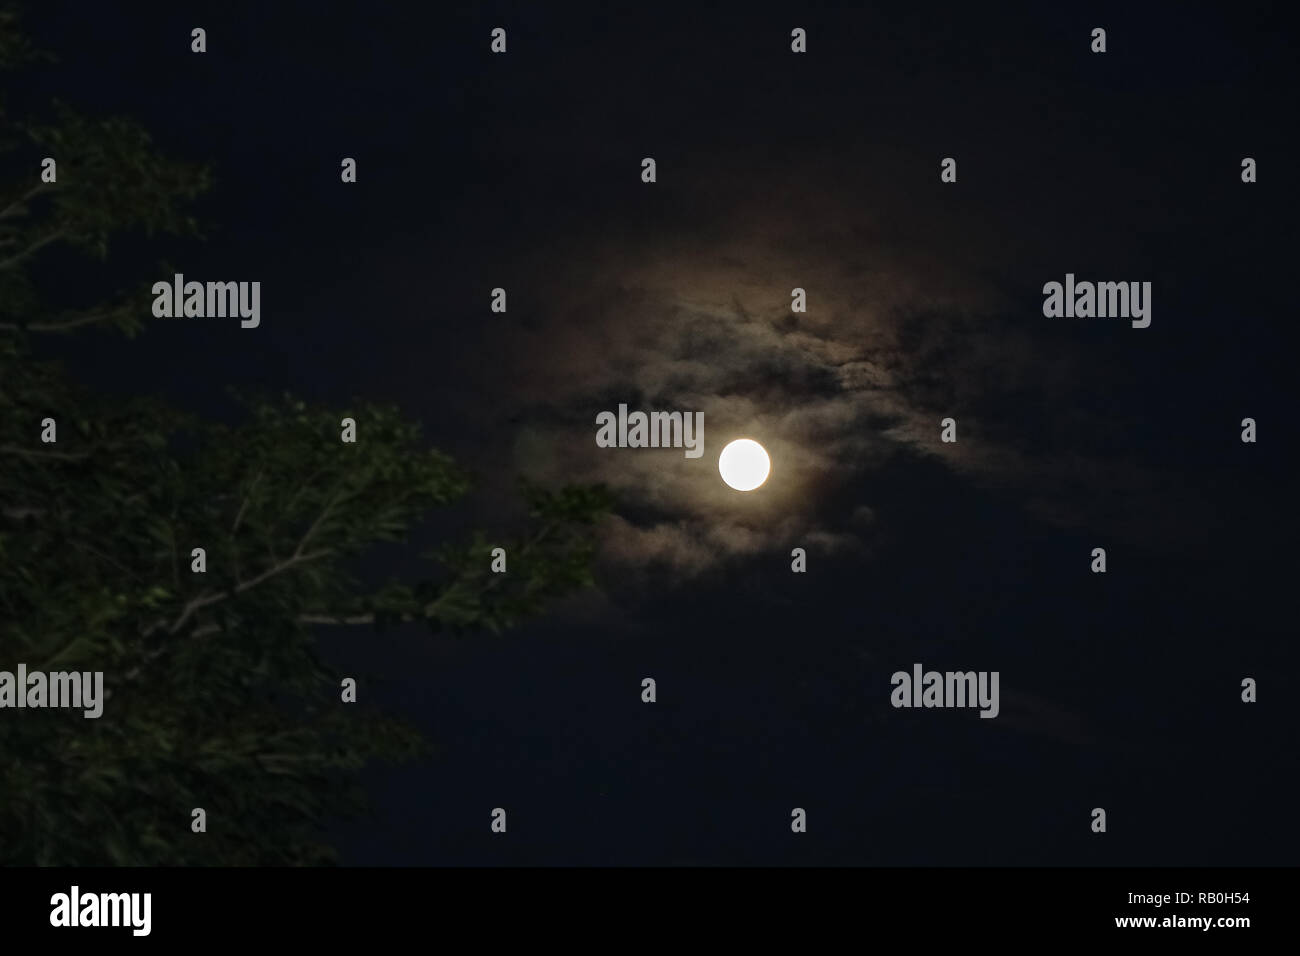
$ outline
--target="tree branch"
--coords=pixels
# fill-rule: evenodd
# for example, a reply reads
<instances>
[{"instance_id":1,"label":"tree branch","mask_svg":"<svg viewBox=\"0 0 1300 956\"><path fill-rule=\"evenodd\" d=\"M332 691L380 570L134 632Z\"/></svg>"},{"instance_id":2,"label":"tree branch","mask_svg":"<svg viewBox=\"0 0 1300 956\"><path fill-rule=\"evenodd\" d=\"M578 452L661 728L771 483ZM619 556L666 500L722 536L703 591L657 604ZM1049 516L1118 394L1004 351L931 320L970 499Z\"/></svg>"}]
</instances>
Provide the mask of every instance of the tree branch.
<instances>
[{"instance_id":1,"label":"tree branch","mask_svg":"<svg viewBox=\"0 0 1300 956\"><path fill-rule=\"evenodd\" d=\"M6 508L0 511L5 517L14 520L21 520L27 517L39 517L45 514L43 509L19 506L17 507Z\"/></svg>"},{"instance_id":2,"label":"tree branch","mask_svg":"<svg viewBox=\"0 0 1300 956\"><path fill-rule=\"evenodd\" d=\"M299 615L296 619L299 623L313 625L332 625L345 626L366 625L375 623L375 616L371 613L343 616L336 616L325 614L314 613ZM402 615L400 621L415 620L415 615Z\"/></svg>"},{"instance_id":3,"label":"tree branch","mask_svg":"<svg viewBox=\"0 0 1300 956\"><path fill-rule=\"evenodd\" d=\"M231 530L232 537L237 532L253 493L257 486L263 476L263 471L259 470L250 484L245 494L237 511Z\"/></svg>"},{"instance_id":4,"label":"tree branch","mask_svg":"<svg viewBox=\"0 0 1300 956\"><path fill-rule=\"evenodd\" d=\"M376 616L372 613L341 615L315 612L299 615L297 619L298 623L333 626L353 626L375 624ZM431 619L435 616L438 608L454 590L466 583L464 576L453 580L437 598L423 606L418 614L408 613L398 615L397 620L404 623ZM518 555L522 557L528 554L557 528L558 523L553 521L546 524L518 550ZM480 590L480 594L486 594L502 582L504 575L496 575Z\"/></svg>"},{"instance_id":5,"label":"tree branch","mask_svg":"<svg viewBox=\"0 0 1300 956\"><path fill-rule=\"evenodd\" d=\"M147 637L164 627L169 635L175 635L198 610L247 591L258 584L297 565L306 563L331 553L331 549L322 549L292 557L266 570L249 581L238 584L232 590L221 592L203 592L186 604L177 618L169 627L164 619L155 622L142 632L142 637ZM166 653L170 645L164 644L145 654L143 659L125 675L124 681L133 681L149 663ZM223 631L222 627L213 621L199 626L188 637L196 638Z\"/></svg>"},{"instance_id":6,"label":"tree branch","mask_svg":"<svg viewBox=\"0 0 1300 956\"><path fill-rule=\"evenodd\" d=\"M231 589L217 592L203 591L184 606L175 621L169 627L164 620L157 621L144 630L142 636L147 637L165 628L168 634L176 634L195 613L203 608L245 592L261 583L298 565L306 563L332 553L332 549L320 549L315 551L295 555L267 569L248 581L238 583Z\"/></svg>"},{"instance_id":7,"label":"tree branch","mask_svg":"<svg viewBox=\"0 0 1300 956\"><path fill-rule=\"evenodd\" d=\"M297 622L307 624L351 626L375 624L376 614L368 613L349 615L333 615L321 613L309 613L298 616ZM450 584L439 597L429 602L421 609L419 614L405 613L398 615L397 620L403 623L426 620L434 616L438 607L456 587L460 583L459 579Z\"/></svg>"},{"instance_id":8,"label":"tree branch","mask_svg":"<svg viewBox=\"0 0 1300 956\"><path fill-rule=\"evenodd\" d=\"M238 585L228 594L224 594L219 597L233 596L245 592L260 583L295 566L309 562L333 553L333 549L326 548L304 553L297 552L291 557L268 569L248 581ZM216 603L214 601L208 601L204 604Z\"/></svg>"},{"instance_id":9,"label":"tree branch","mask_svg":"<svg viewBox=\"0 0 1300 956\"><path fill-rule=\"evenodd\" d=\"M138 582L143 583L137 574L110 556L99 551L93 547L83 542L77 542L73 541L73 546L110 564Z\"/></svg>"},{"instance_id":10,"label":"tree branch","mask_svg":"<svg viewBox=\"0 0 1300 956\"><path fill-rule=\"evenodd\" d=\"M305 479L300 484L288 501L280 510L280 514L281 518L292 513L293 507L306 489L326 470L323 466L315 470ZM270 530L274 530L279 527L280 522L278 520L271 525Z\"/></svg>"},{"instance_id":11,"label":"tree branch","mask_svg":"<svg viewBox=\"0 0 1300 956\"><path fill-rule=\"evenodd\" d=\"M41 451L3 444L0 448L0 453L9 453L27 457L39 457L66 460L82 460L89 457L90 452L67 452Z\"/></svg>"},{"instance_id":12,"label":"tree branch","mask_svg":"<svg viewBox=\"0 0 1300 956\"><path fill-rule=\"evenodd\" d=\"M0 220L10 217L21 210L26 203L39 194L49 189L52 184L43 182L38 184L10 203L2 210L0 210Z\"/></svg>"},{"instance_id":13,"label":"tree branch","mask_svg":"<svg viewBox=\"0 0 1300 956\"><path fill-rule=\"evenodd\" d=\"M175 587L180 590L179 565L179 557L177 547L175 524L175 511L170 519L168 526L171 548L173 578Z\"/></svg>"},{"instance_id":14,"label":"tree branch","mask_svg":"<svg viewBox=\"0 0 1300 956\"><path fill-rule=\"evenodd\" d=\"M115 312L101 312L64 320L48 322L35 322L25 325L13 323L0 323L0 329L11 331L61 332L107 320L114 316Z\"/></svg>"},{"instance_id":15,"label":"tree branch","mask_svg":"<svg viewBox=\"0 0 1300 956\"><path fill-rule=\"evenodd\" d=\"M340 491L336 491L327 502L323 510L312 523L304 534L295 550L292 560L300 557L304 549L319 529L322 524L332 513L335 507L346 497Z\"/></svg>"},{"instance_id":16,"label":"tree branch","mask_svg":"<svg viewBox=\"0 0 1300 956\"><path fill-rule=\"evenodd\" d=\"M0 271L12 268L29 258L42 248L67 236L64 229L58 229L36 241L21 251L5 259L0 261Z\"/></svg>"}]
</instances>

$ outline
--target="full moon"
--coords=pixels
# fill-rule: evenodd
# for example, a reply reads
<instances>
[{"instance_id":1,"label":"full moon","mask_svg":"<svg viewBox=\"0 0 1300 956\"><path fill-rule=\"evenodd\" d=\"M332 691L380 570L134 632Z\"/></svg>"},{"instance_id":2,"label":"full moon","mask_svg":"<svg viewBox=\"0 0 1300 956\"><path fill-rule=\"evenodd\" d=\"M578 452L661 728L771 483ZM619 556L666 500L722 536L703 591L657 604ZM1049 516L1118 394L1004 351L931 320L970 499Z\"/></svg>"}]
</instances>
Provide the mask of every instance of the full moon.
<instances>
[{"instance_id":1,"label":"full moon","mask_svg":"<svg viewBox=\"0 0 1300 956\"><path fill-rule=\"evenodd\" d=\"M718 465L720 474L724 482L733 489L740 491L751 491L763 484L770 472L770 459L762 445L752 439L737 439L726 445L720 455Z\"/></svg>"}]
</instances>

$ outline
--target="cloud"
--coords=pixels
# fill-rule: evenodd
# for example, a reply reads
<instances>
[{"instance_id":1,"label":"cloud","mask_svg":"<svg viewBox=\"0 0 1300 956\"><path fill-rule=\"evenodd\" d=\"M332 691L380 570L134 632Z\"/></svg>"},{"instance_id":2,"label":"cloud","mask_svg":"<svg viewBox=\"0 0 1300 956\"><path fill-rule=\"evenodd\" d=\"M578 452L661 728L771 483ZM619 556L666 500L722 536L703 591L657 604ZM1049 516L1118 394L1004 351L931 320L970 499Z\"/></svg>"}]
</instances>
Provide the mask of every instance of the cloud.
<instances>
[{"instance_id":1,"label":"cloud","mask_svg":"<svg viewBox=\"0 0 1300 956\"><path fill-rule=\"evenodd\" d=\"M660 566L687 575L797 543L830 551L863 550L871 540L873 511L865 504L847 513L827 508L897 454L928 457L980 485L1013 490L1036 517L1061 525L1087 525L1113 533L1176 530L1182 502L1168 499L1166 479L1117 458L1087 451L1088 439L1124 421L1083 411L1093 378L1087 357L1059 326L1047 328L1035 302L1011 302L993 276L1034 266L971 258L972 236L941 209L909 209L910 228L900 229L898 204L837 194L808 179L764 191L758 181L735 182L699 205L706 211L639 236L634 228L574 237L569 248L549 248L530 278L544 307L502 341L511 390L529 423L518 466L557 480L605 481L630 505L609 528L606 557L627 566ZM598 449L594 443L596 414L624 402L631 408L705 413L705 455L692 461L676 450ZM716 457L724 443L740 435L758 438L773 457L773 475L759 493L738 496L717 479ZM958 442L939 441L940 419L957 418ZM791 289L806 289L809 313L791 314ZM926 222L956 223L951 228L926 230Z\"/></svg>"}]
</instances>

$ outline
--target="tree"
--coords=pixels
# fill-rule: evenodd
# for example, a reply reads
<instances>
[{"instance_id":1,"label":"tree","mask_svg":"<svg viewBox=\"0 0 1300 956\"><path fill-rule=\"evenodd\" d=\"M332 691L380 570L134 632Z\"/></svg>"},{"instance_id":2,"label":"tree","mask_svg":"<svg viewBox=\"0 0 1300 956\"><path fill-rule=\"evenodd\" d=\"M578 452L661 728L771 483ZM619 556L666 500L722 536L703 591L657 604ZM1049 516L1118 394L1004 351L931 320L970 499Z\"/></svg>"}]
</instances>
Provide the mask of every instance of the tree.
<instances>
[{"instance_id":1,"label":"tree","mask_svg":"<svg viewBox=\"0 0 1300 956\"><path fill-rule=\"evenodd\" d=\"M103 671L107 700L99 720L61 709L0 710L0 863L42 865L311 864L334 858L321 838L326 821L361 804L354 772L370 759L409 759L423 748L414 730L341 699L340 680L319 659L314 627L352 627L362 636L394 623L420 621L436 632L498 631L542 611L549 602L590 584L595 525L611 502L602 487L565 487L553 492L524 484L531 523L506 541L509 573L492 574L489 540L482 533L420 557L421 580L364 588L356 564L379 542L400 541L433 510L462 502L472 484L466 471L422 443L418 426L393 408L369 403L342 411L311 406L289 395L244 397L245 418L236 423L207 422L151 397L111 402L76 383L55 363L33 357L32 338L99 328L137 334L151 302L143 288L93 310L61 310L33 275L32 264L59 244L105 258L111 237L131 228L174 237L197 233L185 205L210 185L208 170L159 157L145 132L128 119L90 120L59 104L49 125L5 124L0 157L19 179L0 196L0 671ZM0 13L0 70L20 67L34 56L9 10ZM39 182L40 156L58 155L58 183ZM213 820L203 835L191 833L191 810L202 807ZM344 416L356 420L356 444L339 440ZM54 418L58 442L41 442L41 421ZM196 547L205 550L206 572L194 571Z\"/></svg>"}]
</instances>

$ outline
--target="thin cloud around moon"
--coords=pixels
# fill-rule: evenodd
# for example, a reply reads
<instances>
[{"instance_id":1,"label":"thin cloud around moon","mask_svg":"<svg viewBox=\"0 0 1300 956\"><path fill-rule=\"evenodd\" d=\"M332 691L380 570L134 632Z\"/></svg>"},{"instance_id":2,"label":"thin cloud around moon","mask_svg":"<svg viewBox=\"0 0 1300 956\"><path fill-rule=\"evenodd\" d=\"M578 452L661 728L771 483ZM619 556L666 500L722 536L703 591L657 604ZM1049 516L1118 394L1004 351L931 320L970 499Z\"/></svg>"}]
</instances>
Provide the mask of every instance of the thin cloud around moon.
<instances>
[{"instance_id":1,"label":"thin cloud around moon","mask_svg":"<svg viewBox=\"0 0 1300 956\"><path fill-rule=\"evenodd\" d=\"M1185 526L1180 517L1194 503L1168 490L1167 477L1073 448L1035 450L1014 431L1027 415L1063 431L1090 427L1077 397L1088 392L1087 364L1060 347L1061 327L1046 327L1032 300L1012 300L992 277L1034 269L1005 261L1025 249L969 245L955 228L941 236L900 231L888 202L858 218L812 187L776 191L760 212L736 213L715 195L702 214L707 220L668 239L635 236L550 250L528 277L542 306L517 328L506 363L535 454L514 466L534 473L549 460L552 479L605 481L633 506L610 528L606 556L620 563L663 563L690 573L763 551L777 551L813 537L838 551L869 549L874 523L860 519L881 503L842 500L885 463L900 454L931 459L976 485L1013 493L1035 517L1061 526L1088 525L1106 534L1169 538ZM634 408L704 412L704 457L693 461L663 449L598 449L592 437L594 416L623 402ZM726 440L757 434L780 469L752 508L735 509L734 493L709 472ZM1103 502L1076 493L1079 474L1115 491ZM958 421L958 442L940 442L940 421L950 415ZM808 313L791 313L791 289L806 289ZM581 262L581 276L565 269Z\"/></svg>"}]
</instances>

